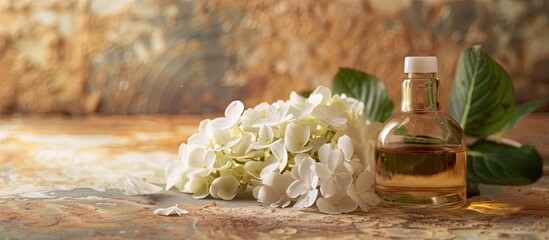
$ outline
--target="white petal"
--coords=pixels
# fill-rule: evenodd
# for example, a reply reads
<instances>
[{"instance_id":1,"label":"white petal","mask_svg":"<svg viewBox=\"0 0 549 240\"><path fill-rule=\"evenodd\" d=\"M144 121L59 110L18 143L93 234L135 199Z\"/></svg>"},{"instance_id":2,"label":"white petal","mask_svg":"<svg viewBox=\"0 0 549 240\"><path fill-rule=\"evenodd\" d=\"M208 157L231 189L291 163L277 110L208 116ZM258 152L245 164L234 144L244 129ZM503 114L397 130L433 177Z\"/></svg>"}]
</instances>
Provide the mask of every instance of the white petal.
<instances>
[{"instance_id":1,"label":"white petal","mask_svg":"<svg viewBox=\"0 0 549 240\"><path fill-rule=\"evenodd\" d=\"M207 151L205 155L204 162L205 168L209 169L213 169L213 167L216 162L216 155L213 151L209 150L210 151Z\"/></svg>"},{"instance_id":2,"label":"white petal","mask_svg":"<svg viewBox=\"0 0 549 240\"><path fill-rule=\"evenodd\" d=\"M240 116L241 116L244 110L244 106L242 102L237 100L238 101L234 101L230 104L229 105L225 111L225 117L231 121L237 121Z\"/></svg>"},{"instance_id":3,"label":"white petal","mask_svg":"<svg viewBox=\"0 0 549 240\"><path fill-rule=\"evenodd\" d=\"M266 204L272 204L276 202L280 197L280 194L278 194L269 186L261 186L259 190L257 199L258 199L259 202Z\"/></svg>"},{"instance_id":4,"label":"white petal","mask_svg":"<svg viewBox=\"0 0 549 240\"><path fill-rule=\"evenodd\" d=\"M188 193L193 193L193 198L197 199L201 199L206 197L209 194L208 189L208 181L204 177L196 175L192 175L189 179L189 181L185 184L184 191Z\"/></svg>"},{"instance_id":5,"label":"white petal","mask_svg":"<svg viewBox=\"0 0 549 240\"><path fill-rule=\"evenodd\" d=\"M263 163L255 161L249 161L244 164L244 168L247 173L255 178L260 178L260 174L262 170L263 164Z\"/></svg>"},{"instance_id":6,"label":"white petal","mask_svg":"<svg viewBox=\"0 0 549 240\"><path fill-rule=\"evenodd\" d=\"M217 118L211 121L212 128L215 134L215 129L219 129L224 130L228 129L234 124L229 119L222 117L221 118Z\"/></svg>"},{"instance_id":7,"label":"white petal","mask_svg":"<svg viewBox=\"0 0 549 240\"><path fill-rule=\"evenodd\" d=\"M329 198L335 195L337 191L337 186L336 181L330 178L330 179L325 180L320 186L320 190L323 197L325 198Z\"/></svg>"},{"instance_id":8,"label":"white petal","mask_svg":"<svg viewBox=\"0 0 549 240\"><path fill-rule=\"evenodd\" d=\"M365 192L360 195L360 198L364 201L369 205L371 206L375 206L379 204L380 203L380 199L378 195L374 192Z\"/></svg>"},{"instance_id":9,"label":"white petal","mask_svg":"<svg viewBox=\"0 0 549 240\"><path fill-rule=\"evenodd\" d=\"M322 101L323 100L323 96L320 94L311 94L307 100L307 102L314 106L315 106L319 105Z\"/></svg>"},{"instance_id":10,"label":"white petal","mask_svg":"<svg viewBox=\"0 0 549 240\"><path fill-rule=\"evenodd\" d=\"M315 202L317 198L318 194L318 190L317 189L313 189L315 190L309 191L304 195L301 196L294 205L293 208L296 209L301 209L306 208L312 206Z\"/></svg>"},{"instance_id":11,"label":"white petal","mask_svg":"<svg viewBox=\"0 0 549 240\"><path fill-rule=\"evenodd\" d=\"M331 152L329 160L327 163L327 166L330 170L334 172L339 169L339 168L344 160L344 156L343 152L339 149L335 149Z\"/></svg>"},{"instance_id":12,"label":"white petal","mask_svg":"<svg viewBox=\"0 0 549 240\"><path fill-rule=\"evenodd\" d=\"M235 146L239 144L243 141L244 137L245 136L240 136L240 137L233 139L231 139L227 142L221 143L225 146L218 147L220 148L215 149L216 151L220 151L235 147ZM249 146L249 145L250 144L246 145ZM233 150L234 152L234 149Z\"/></svg>"},{"instance_id":13,"label":"white petal","mask_svg":"<svg viewBox=\"0 0 549 240\"><path fill-rule=\"evenodd\" d=\"M177 161L173 161L169 162L165 169L166 183L165 190L168 190L177 184L182 180L182 176L184 169L183 163L181 161L175 160Z\"/></svg>"},{"instance_id":14,"label":"white petal","mask_svg":"<svg viewBox=\"0 0 549 240\"><path fill-rule=\"evenodd\" d=\"M270 205L272 207L282 207L282 208L286 207L291 203L291 199L286 195L282 195L278 200Z\"/></svg>"},{"instance_id":15,"label":"white petal","mask_svg":"<svg viewBox=\"0 0 549 240\"><path fill-rule=\"evenodd\" d=\"M310 136L310 130L309 126L306 126L302 127L294 123L291 123L287 125L285 132L285 134L284 143L289 152L294 152L294 153L303 148L308 141Z\"/></svg>"},{"instance_id":16,"label":"white petal","mask_svg":"<svg viewBox=\"0 0 549 240\"><path fill-rule=\"evenodd\" d=\"M350 137L346 135L344 135L338 139L338 148L342 150L345 156L345 159L351 160L353 153L353 146Z\"/></svg>"},{"instance_id":17,"label":"white petal","mask_svg":"<svg viewBox=\"0 0 549 240\"><path fill-rule=\"evenodd\" d=\"M182 161L183 162L187 162L188 157L191 150L191 147L188 145L184 143L182 143L179 148L179 156Z\"/></svg>"},{"instance_id":18,"label":"white petal","mask_svg":"<svg viewBox=\"0 0 549 240\"><path fill-rule=\"evenodd\" d=\"M303 147L290 150L288 148L288 152L289 150L290 152L295 154L298 153L302 153L310 151L312 148L312 146L305 146Z\"/></svg>"},{"instance_id":19,"label":"white petal","mask_svg":"<svg viewBox=\"0 0 549 240\"><path fill-rule=\"evenodd\" d=\"M345 118L328 118L327 120L329 124L333 126L336 130L344 130L346 127L347 119Z\"/></svg>"},{"instance_id":20,"label":"white petal","mask_svg":"<svg viewBox=\"0 0 549 240\"><path fill-rule=\"evenodd\" d=\"M324 198L319 198L316 202L316 206L317 206L320 212L332 214L341 214L341 212L333 203L329 201Z\"/></svg>"},{"instance_id":21,"label":"white petal","mask_svg":"<svg viewBox=\"0 0 549 240\"><path fill-rule=\"evenodd\" d=\"M286 192L287 195L292 198L295 198L306 193L308 191L308 187L309 187L307 183L301 180L295 180L294 182L290 184Z\"/></svg>"},{"instance_id":22,"label":"white petal","mask_svg":"<svg viewBox=\"0 0 549 240\"><path fill-rule=\"evenodd\" d=\"M332 175L333 174L331 170L324 164L320 163L317 163L312 166L311 167L312 171L320 178L330 178Z\"/></svg>"},{"instance_id":23,"label":"white petal","mask_svg":"<svg viewBox=\"0 0 549 240\"><path fill-rule=\"evenodd\" d=\"M265 144L258 142L252 142L249 147L246 151L247 152L254 150L264 149L269 147L273 144L267 143L269 144Z\"/></svg>"},{"instance_id":24,"label":"white petal","mask_svg":"<svg viewBox=\"0 0 549 240\"><path fill-rule=\"evenodd\" d=\"M239 183L237 179L233 176L231 175L227 175L229 176L222 176L218 178L215 179L212 183L210 187L210 194L215 198L220 198L225 200L229 200L233 199L236 195L236 192L238 188Z\"/></svg>"},{"instance_id":25,"label":"white petal","mask_svg":"<svg viewBox=\"0 0 549 240\"><path fill-rule=\"evenodd\" d=\"M298 170L299 170L299 178L308 182L310 182L313 177L314 176L315 176L311 169L311 168L315 163L315 161L310 157L309 157L302 160Z\"/></svg>"},{"instance_id":26,"label":"white petal","mask_svg":"<svg viewBox=\"0 0 549 240\"><path fill-rule=\"evenodd\" d=\"M189 137L188 142L189 144L199 146L206 146L210 144L210 140L211 140L208 136L200 134L193 134L193 135Z\"/></svg>"},{"instance_id":27,"label":"white petal","mask_svg":"<svg viewBox=\"0 0 549 240\"><path fill-rule=\"evenodd\" d=\"M284 146L281 142L277 142L270 147L271 152L277 159L280 162L279 169L281 171L286 167L288 160L288 154L285 147Z\"/></svg>"},{"instance_id":28,"label":"white petal","mask_svg":"<svg viewBox=\"0 0 549 240\"><path fill-rule=\"evenodd\" d=\"M331 153L333 150L332 146L328 143L327 143L323 145L322 145L318 151L318 154L320 162L326 164L328 163Z\"/></svg>"},{"instance_id":29,"label":"white petal","mask_svg":"<svg viewBox=\"0 0 549 240\"><path fill-rule=\"evenodd\" d=\"M346 189L351 185L353 179L351 175L347 173L338 173L336 176L336 180L338 184L341 188Z\"/></svg>"},{"instance_id":30,"label":"white petal","mask_svg":"<svg viewBox=\"0 0 549 240\"><path fill-rule=\"evenodd\" d=\"M227 157L223 157L215 161L214 162L214 163L212 167L215 170L220 171L224 171L228 169L233 165L233 161L229 158ZM213 159L215 160L215 158Z\"/></svg>"},{"instance_id":31,"label":"white petal","mask_svg":"<svg viewBox=\"0 0 549 240\"><path fill-rule=\"evenodd\" d=\"M187 210L179 208L177 204L176 205L171 207L165 208L159 208L154 211L154 214L159 215L168 216L172 215L176 215L181 216L189 213Z\"/></svg>"},{"instance_id":32,"label":"white petal","mask_svg":"<svg viewBox=\"0 0 549 240\"><path fill-rule=\"evenodd\" d=\"M125 190L127 195L147 195L159 192L163 190L163 188L152 184L145 181L135 179L131 177L127 177L126 180L125 186Z\"/></svg>"},{"instance_id":33,"label":"white petal","mask_svg":"<svg viewBox=\"0 0 549 240\"><path fill-rule=\"evenodd\" d=\"M211 120L209 119L205 119L200 122L199 127L198 134L199 132L202 136L203 135L207 136L211 134L212 127L211 124Z\"/></svg>"},{"instance_id":34,"label":"white petal","mask_svg":"<svg viewBox=\"0 0 549 240\"><path fill-rule=\"evenodd\" d=\"M237 155L245 155L248 149L252 142L252 134L250 133L246 133L239 137L240 140L232 147L232 154Z\"/></svg>"},{"instance_id":35,"label":"white petal","mask_svg":"<svg viewBox=\"0 0 549 240\"><path fill-rule=\"evenodd\" d=\"M305 103L305 98L294 91L292 91L290 95L289 101L295 106L299 106Z\"/></svg>"},{"instance_id":36,"label":"white petal","mask_svg":"<svg viewBox=\"0 0 549 240\"><path fill-rule=\"evenodd\" d=\"M313 104L309 104L305 105L301 110L301 113L299 117L299 119L305 118L306 117L312 113L314 109L315 105Z\"/></svg>"},{"instance_id":37,"label":"white petal","mask_svg":"<svg viewBox=\"0 0 549 240\"><path fill-rule=\"evenodd\" d=\"M340 211L346 213L351 212L357 209L358 205L353 199L347 196L346 196L338 202L337 207Z\"/></svg>"},{"instance_id":38,"label":"white petal","mask_svg":"<svg viewBox=\"0 0 549 240\"><path fill-rule=\"evenodd\" d=\"M311 96L320 95L322 96L321 103L326 103L330 98L331 100L332 95L331 91L329 88L322 86L318 86L311 94Z\"/></svg>"},{"instance_id":39,"label":"white petal","mask_svg":"<svg viewBox=\"0 0 549 240\"><path fill-rule=\"evenodd\" d=\"M260 177L263 178L265 176L274 172L278 172L280 164L280 163L276 161L264 166L260 173Z\"/></svg>"},{"instance_id":40,"label":"white petal","mask_svg":"<svg viewBox=\"0 0 549 240\"><path fill-rule=\"evenodd\" d=\"M203 148L195 148L190 152L188 162L188 166L193 167L202 167L204 163L206 152Z\"/></svg>"},{"instance_id":41,"label":"white petal","mask_svg":"<svg viewBox=\"0 0 549 240\"><path fill-rule=\"evenodd\" d=\"M263 126L260 127L258 135L258 142L265 144L267 144L273 141L273 131L271 127L263 125Z\"/></svg>"},{"instance_id":42,"label":"white petal","mask_svg":"<svg viewBox=\"0 0 549 240\"><path fill-rule=\"evenodd\" d=\"M359 175L356 181L356 187L359 193L365 192L373 185L374 181L374 177L371 171L365 171Z\"/></svg>"},{"instance_id":43,"label":"white petal","mask_svg":"<svg viewBox=\"0 0 549 240\"><path fill-rule=\"evenodd\" d=\"M346 194L350 197L362 207L361 202L363 202L358 195L357 191L356 190L356 186L354 184L350 184L352 185L348 187L346 191Z\"/></svg>"}]
</instances>

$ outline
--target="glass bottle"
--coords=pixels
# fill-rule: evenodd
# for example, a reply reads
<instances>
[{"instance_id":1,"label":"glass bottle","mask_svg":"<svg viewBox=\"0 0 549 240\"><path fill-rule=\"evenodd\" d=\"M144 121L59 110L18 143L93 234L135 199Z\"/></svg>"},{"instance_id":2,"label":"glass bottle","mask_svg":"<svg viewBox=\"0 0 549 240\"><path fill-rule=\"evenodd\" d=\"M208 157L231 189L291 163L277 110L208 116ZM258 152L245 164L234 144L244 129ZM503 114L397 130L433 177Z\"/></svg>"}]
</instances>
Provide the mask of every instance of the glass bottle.
<instances>
[{"instance_id":1,"label":"glass bottle","mask_svg":"<svg viewBox=\"0 0 549 240\"><path fill-rule=\"evenodd\" d=\"M437 57L406 57L404 67L405 77L402 83L402 100L401 111L394 114L386 120L378 134L376 146L375 175L376 191L385 204L414 208L449 208L458 207L464 204L466 200L466 148L463 131L457 122L441 111L439 103L439 80L435 76L437 69Z\"/></svg>"}]
</instances>

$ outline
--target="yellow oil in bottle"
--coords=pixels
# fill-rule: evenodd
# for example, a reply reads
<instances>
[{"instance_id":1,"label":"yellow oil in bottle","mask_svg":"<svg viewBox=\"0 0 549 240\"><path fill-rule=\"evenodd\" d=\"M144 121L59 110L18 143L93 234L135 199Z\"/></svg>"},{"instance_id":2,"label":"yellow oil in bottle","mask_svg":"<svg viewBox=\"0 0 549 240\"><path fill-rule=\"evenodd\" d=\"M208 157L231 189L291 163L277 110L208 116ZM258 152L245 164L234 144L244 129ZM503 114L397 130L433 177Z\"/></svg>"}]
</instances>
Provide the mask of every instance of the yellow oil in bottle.
<instances>
[{"instance_id":1,"label":"yellow oil in bottle","mask_svg":"<svg viewBox=\"0 0 549 240\"><path fill-rule=\"evenodd\" d=\"M445 207L460 206L465 202L466 196L466 152L464 148L452 149L434 149L431 147L418 148L376 149L376 168L375 175L377 191L382 199L386 202L415 207Z\"/></svg>"}]
</instances>

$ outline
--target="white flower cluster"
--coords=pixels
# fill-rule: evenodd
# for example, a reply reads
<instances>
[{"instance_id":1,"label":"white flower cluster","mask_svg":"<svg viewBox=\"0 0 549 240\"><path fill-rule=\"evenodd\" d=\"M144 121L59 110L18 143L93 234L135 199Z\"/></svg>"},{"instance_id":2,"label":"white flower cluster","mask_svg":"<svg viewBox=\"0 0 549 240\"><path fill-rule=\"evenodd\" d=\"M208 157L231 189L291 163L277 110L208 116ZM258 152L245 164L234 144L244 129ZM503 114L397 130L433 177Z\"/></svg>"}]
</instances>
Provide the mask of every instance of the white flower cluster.
<instances>
[{"instance_id":1,"label":"white flower cluster","mask_svg":"<svg viewBox=\"0 0 549 240\"><path fill-rule=\"evenodd\" d=\"M288 101L279 101L272 104L262 103L251 109L244 110L244 105L239 101L232 102L225 111L225 117L200 122L199 131L180 146L179 153L180 159L172 162L166 167L166 190L175 187L186 193L192 193L194 198L202 198L209 196L226 200L232 200L238 192L243 192L249 187L253 187L253 195L259 201L274 207L287 207L294 201L294 209L301 209L316 205L321 212L336 214L354 211L359 207L364 211L368 211L369 207L379 203L379 199L373 188L373 176L370 166L373 161L375 136L381 124L377 122L368 123L363 116L364 103L344 95L332 95L331 90L325 87L318 87L307 99L293 92Z\"/></svg>"}]
</instances>

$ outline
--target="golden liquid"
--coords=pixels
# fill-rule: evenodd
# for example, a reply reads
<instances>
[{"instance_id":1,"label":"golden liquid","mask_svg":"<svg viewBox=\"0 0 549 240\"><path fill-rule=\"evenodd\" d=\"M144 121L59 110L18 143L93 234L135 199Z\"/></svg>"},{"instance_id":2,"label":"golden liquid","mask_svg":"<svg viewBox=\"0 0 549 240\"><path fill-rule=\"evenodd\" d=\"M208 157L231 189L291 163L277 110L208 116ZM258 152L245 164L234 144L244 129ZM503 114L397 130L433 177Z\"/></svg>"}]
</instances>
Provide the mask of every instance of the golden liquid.
<instances>
[{"instance_id":1,"label":"golden liquid","mask_svg":"<svg viewBox=\"0 0 549 240\"><path fill-rule=\"evenodd\" d=\"M376 185L376 190L384 202L393 205L402 205L417 208L455 207L464 204L466 197L466 152L464 148L454 149L435 149L426 147L418 148L413 148L381 149L376 149L375 177Z\"/></svg>"}]
</instances>

